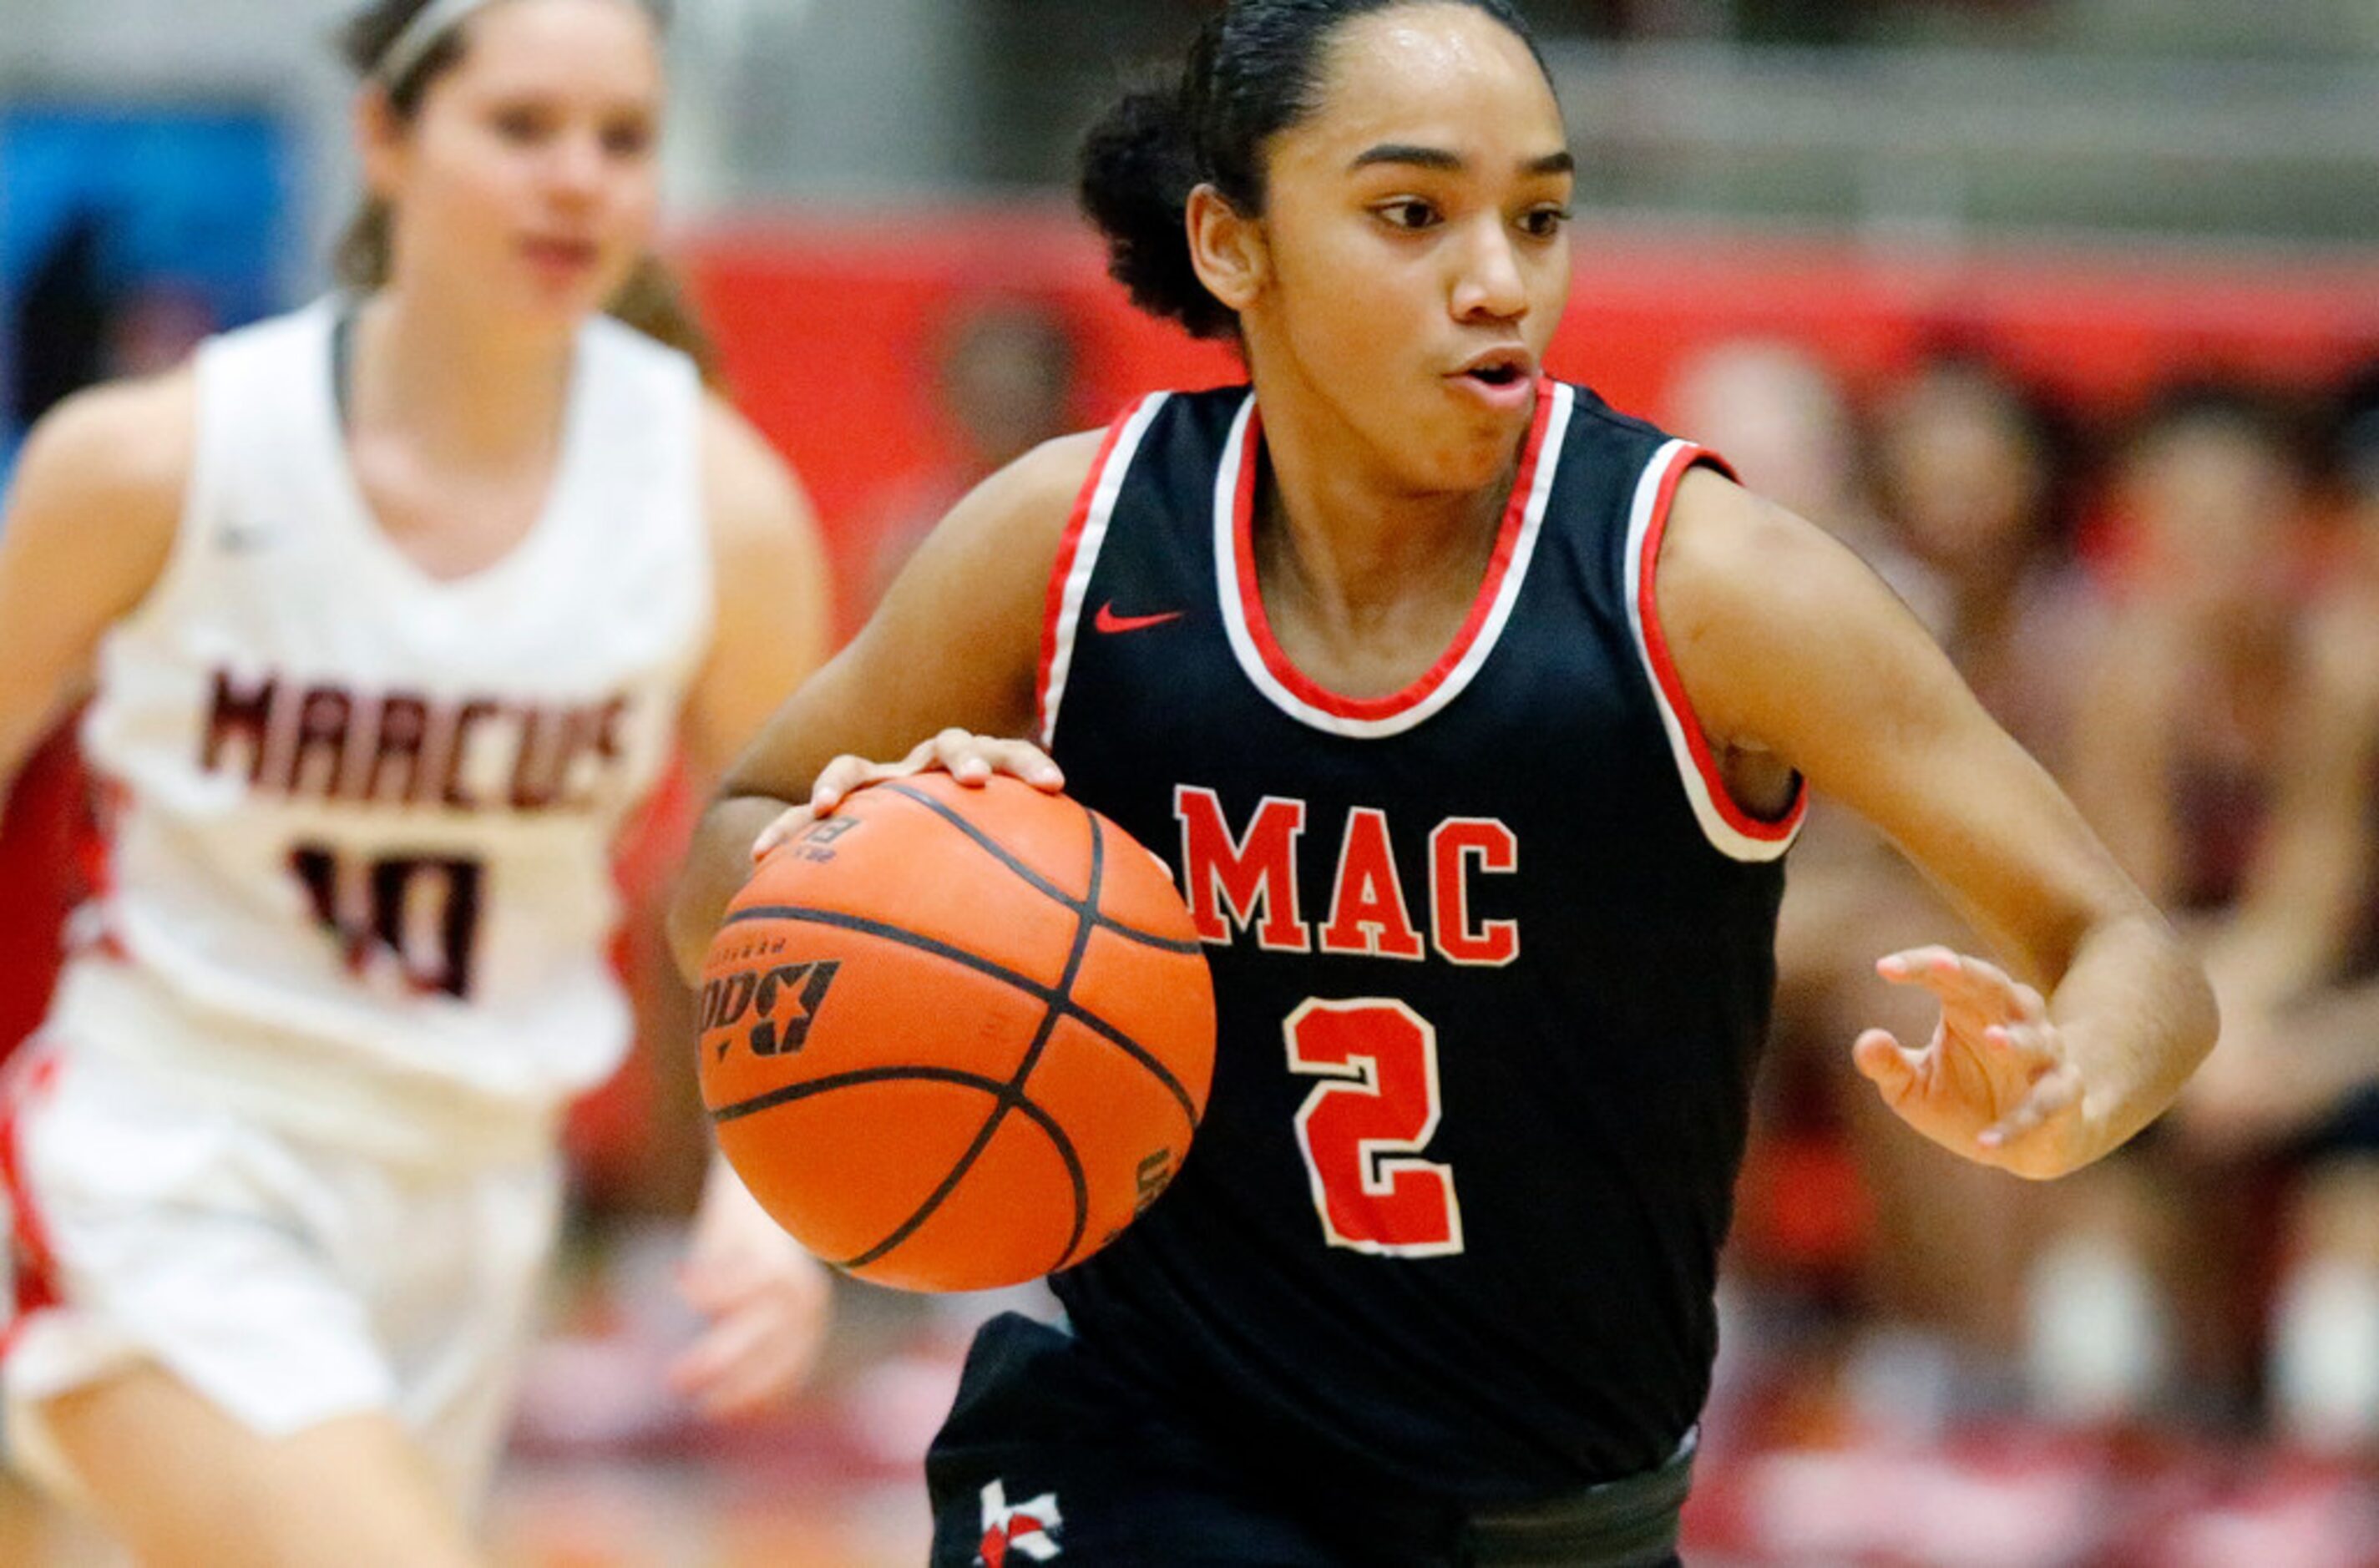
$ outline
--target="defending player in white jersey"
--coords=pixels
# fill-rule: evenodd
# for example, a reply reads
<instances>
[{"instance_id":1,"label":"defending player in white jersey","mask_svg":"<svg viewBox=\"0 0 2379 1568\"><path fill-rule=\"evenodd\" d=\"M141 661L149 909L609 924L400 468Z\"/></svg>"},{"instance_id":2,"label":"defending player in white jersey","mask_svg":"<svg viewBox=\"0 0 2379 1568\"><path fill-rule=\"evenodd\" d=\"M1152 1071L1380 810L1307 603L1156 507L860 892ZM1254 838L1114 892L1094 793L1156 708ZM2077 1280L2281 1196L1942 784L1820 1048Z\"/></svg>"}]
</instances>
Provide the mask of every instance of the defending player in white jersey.
<instances>
[{"instance_id":1,"label":"defending player in white jersey","mask_svg":"<svg viewBox=\"0 0 2379 1568\"><path fill-rule=\"evenodd\" d=\"M815 531L791 476L679 353L596 312L648 282L661 86L657 18L640 0L378 0L349 30L372 207L347 252L355 292L207 344L190 368L74 398L32 434L0 537L0 790L63 705L90 691L83 747L110 807L103 877L45 1025L10 1076L0 1168L16 1215L20 1300L0 1356L12 1456L94 1511L145 1562L444 1565L475 1562L467 1519L492 1462L556 1213L559 1112L617 1064L631 1026L604 951L617 911L608 867L614 837L680 739L696 766L721 764L821 651L825 596ZM681 1386L714 1410L757 1405L796 1382L816 1348L827 1283L720 1168L697 1222L686 1287L715 1324L677 1368Z\"/></svg>"}]
</instances>

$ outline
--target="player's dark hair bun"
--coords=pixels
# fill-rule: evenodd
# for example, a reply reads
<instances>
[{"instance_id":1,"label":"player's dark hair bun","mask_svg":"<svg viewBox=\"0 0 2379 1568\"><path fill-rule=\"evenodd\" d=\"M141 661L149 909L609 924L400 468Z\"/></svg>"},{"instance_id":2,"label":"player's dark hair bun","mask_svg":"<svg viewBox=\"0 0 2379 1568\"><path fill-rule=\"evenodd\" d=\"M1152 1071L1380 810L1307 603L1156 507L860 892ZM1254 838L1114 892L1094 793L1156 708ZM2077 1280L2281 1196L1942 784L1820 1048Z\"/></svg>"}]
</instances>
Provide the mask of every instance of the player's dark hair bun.
<instances>
[{"instance_id":1,"label":"player's dark hair bun","mask_svg":"<svg viewBox=\"0 0 2379 1568\"><path fill-rule=\"evenodd\" d=\"M1236 315L1204 287L1192 263L1184 228L1188 198L1202 177L1190 126L1176 91L1139 91L1119 99L1087 134L1080 153L1079 198L1083 211L1107 238L1109 271L1140 308L1156 317L1177 320L1195 337L1229 337L1235 329Z\"/></svg>"},{"instance_id":2,"label":"player's dark hair bun","mask_svg":"<svg viewBox=\"0 0 2379 1568\"><path fill-rule=\"evenodd\" d=\"M1237 316L1204 287L1191 262L1184 224L1189 195L1205 182L1244 214L1258 215L1264 206L1262 144L1316 110L1325 47L1336 29L1352 18L1415 0L1233 0L1205 22L1173 89L1129 93L1111 107L1089 130L1081 152L1078 194L1082 210L1107 238L1110 274L1125 285L1135 304L1153 316L1177 320L1195 336L1228 337L1237 331ZM1507 0L1448 0L1486 13L1516 34L1544 65L1528 28Z\"/></svg>"}]
</instances>

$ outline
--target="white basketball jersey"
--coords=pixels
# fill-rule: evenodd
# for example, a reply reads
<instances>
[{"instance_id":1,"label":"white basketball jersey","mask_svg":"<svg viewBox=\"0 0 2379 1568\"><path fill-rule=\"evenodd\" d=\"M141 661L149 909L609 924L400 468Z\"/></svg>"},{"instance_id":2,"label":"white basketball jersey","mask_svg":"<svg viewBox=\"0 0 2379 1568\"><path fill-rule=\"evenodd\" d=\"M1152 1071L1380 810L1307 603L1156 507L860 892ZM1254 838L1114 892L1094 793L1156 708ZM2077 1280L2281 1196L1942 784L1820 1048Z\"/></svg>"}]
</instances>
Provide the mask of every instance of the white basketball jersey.
<instances>
[{"instance_id":1,"label":"white basketball jersey","mask_svg":"<svg viewBox=\"0 0 2379 1568\"><path fill-rule=\"evenodd\" d=\"M560 460L544 512L517 548L489 568L455 581L429 577L379 530L350 466L332 380L333 301L208 342L197 356L197 454L179 536L153 592L105 641L81 740L109 807L101 886L51 1014L51 1030L67 1048L119 1055L305 1131L434 1153L545 1134L561 1102L612 1070L630 1035L630 1009L606 956L618 911L610 862L615 835L665 764L682 700L709 637L713 582L698 477L701 388L688 360L606 319L579 333Z\"/></svg>"}]
</instances>

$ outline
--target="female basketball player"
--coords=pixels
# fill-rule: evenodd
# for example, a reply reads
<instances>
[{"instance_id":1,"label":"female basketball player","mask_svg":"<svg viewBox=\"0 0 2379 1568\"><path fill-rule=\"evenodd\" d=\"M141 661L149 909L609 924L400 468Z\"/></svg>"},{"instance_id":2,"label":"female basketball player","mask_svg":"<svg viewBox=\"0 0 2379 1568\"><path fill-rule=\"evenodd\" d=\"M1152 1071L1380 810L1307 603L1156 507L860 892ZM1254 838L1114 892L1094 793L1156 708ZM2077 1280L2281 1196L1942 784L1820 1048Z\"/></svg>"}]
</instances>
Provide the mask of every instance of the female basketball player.
<instances>
[{"instance_id":1,"label":"female basketball player","mask_svg":"<svg viewBox=\"0 0 2379 1568\"><path fill-rule=\"evenodd\" d=\"M653 230L661 81L655 17L634 0L381 0L353 25L362 150L375 202L359 292L210 343L186 370L77 398L33 434L0 543L0 781L95 666L83 747L114 807L100 897L13 1100L1 1155L18 1224L23 1305L6 1353L10 1440L151 1562L451 1564L473 1561L465 1518L493 1456L556 1213L558 1108L617 1063L629 1028L608 963L610 845L680 734L695 763L729 756L820 646L824 596L811 525L789 475L680 354L596 313L640 271ZM710 1408L743 1409L791 1385L815 1348L826 1282L728 1177L711 1186L685 1281L715 1324L677 1369L683 1390Z\"/></svg>"},{"instance_id":2,"label":"female basketball player","mask_svg":"<svg viewBox=\"0 0 2379 1568\"><path fill-rule=\"evenodd\" d=\"M1129 98L1091 136L1082 194L1141 304L1243 346L1254 387L1147 398L1106 434L1053 441L984 483L936 533L857 641L779 711L708 815L677 913L682 956L695 959L765 826L773 843L930 734L903 765L1058 781L1176 862L1214 969L1222 1035L1208 1116L1174 1188L1106 1251L1055 1280L1073 1333L998 1319L978 1338L956 1407L929 1460L940 1564L1064 1554L1089 1562L1332 1564L1669 1561L1713 1348L1711 1289L1770 984L1773 916L1806 778L1864 813L1975 913L2013 971L1937 948L1884 959L1883 974L1938 995L1940 1027L1920 1048L1870 1031L1854 1050L1888 1101L1923 1136L2025 1176L2052 1176L2102 1155L2163 1108L2215 1032L2203 976L2041 772L1987 718L1891 595L1822 532L1737 489L1709 456L1540 373L1567 284L1571 157L1547 75L1506 0L1235 0L1203 31L1177 93Z\"/></svg>"}]
</instances>

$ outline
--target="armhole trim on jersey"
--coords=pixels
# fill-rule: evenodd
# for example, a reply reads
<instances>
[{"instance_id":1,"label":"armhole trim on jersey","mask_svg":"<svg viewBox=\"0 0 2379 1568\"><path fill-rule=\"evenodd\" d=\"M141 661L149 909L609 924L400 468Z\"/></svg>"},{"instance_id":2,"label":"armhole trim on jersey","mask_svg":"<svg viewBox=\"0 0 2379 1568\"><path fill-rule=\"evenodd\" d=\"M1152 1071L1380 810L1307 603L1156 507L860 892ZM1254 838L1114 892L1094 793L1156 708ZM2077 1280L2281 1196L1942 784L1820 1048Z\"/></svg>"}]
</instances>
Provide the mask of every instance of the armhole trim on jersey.
<instances>
[{"instance_id":1,"label":"armhole trim on jersey","mask_svg":"<svg viewBox=\"0 0 2379 1568\"><path fill-rule=\"evenodd\" d=\"M1625 566L1625 597L1631 629L1689 802L1710 844L1737 862L1762 862L1779 859L1793 843L1806 814L1806 782L1796 779L1793 801L1781 816L1771 821L1754 816L1732 797L1673 659L1658 613L1656 577L1659 557L1676 488L1689 468L1707 464L1733 478L1733 470L1713 452L1686 441L1672 440L1656 452L1638 481L1630 514Z\"/></svg>"},{"instance_id":2,"label":"armhole trim on jersey","mask_svg":"<svg viewBox=\"0 0 2379 1568\"><path fill-rule=\"evenodd\" d=\"M1143 398L1111 425L1075 502L1053 562L1045 607L1035 699L1035 735L1044 749L1051 748L1090 581L1124 482L1146 430L1170 394L1157 392Z\"/></svg>"},{"instance_id":3,"label":"armhole trim on jersey","mask_svg":"<svg viewBox=\"0 0 2379 1568\"><path fill-rule=\"evenodd\" d=\"M1350 698L1324 688L1299 670L1274 639L1262 602L1252 543L1252 520L1262 424L1252 393L1238 412L1217 468L1214 531L1217 585L1227 636L1240 669L1273 706L1311 728L1356 739L1382 738L1407 731L1446 706L1465 690L1491 655L1515 608L1543 525L1576 394L1566 383L1543 380L1493 552L1465 622L1433 665L1403 690L1377 698Z\"/></svg>"}]
</instances>

